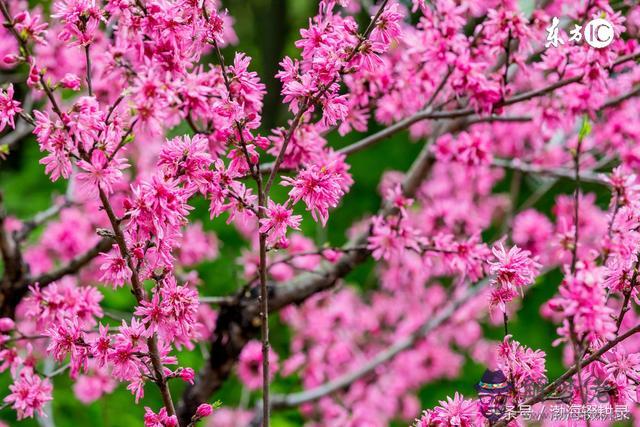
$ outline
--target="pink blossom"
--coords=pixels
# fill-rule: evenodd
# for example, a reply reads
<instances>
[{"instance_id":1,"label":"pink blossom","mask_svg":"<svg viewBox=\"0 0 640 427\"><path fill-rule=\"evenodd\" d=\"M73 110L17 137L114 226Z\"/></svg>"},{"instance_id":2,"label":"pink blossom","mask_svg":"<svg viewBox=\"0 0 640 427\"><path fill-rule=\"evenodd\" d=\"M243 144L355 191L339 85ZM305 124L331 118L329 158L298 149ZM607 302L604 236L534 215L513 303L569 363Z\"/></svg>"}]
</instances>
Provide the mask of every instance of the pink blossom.
<instances>
[{"instance_id":1,"label":"pink blossom","mask_svg":"<svg viewBox=\"0 0 640 427\"><path fill-rule=\"evenodd\" d=\"M75 139L80 147L73 147L80 150L88 151L92 150L94 144L100 137L106 126L105 121L105 113L101 110L100 105L96 98L91 96L83 96L77 99L68 115L65 119L69 132ZM108 162L104 153L100 154L95 154L97 150L95 150L88 162L86 161L84 169L94 174L96 181L98 178L98 170L105 168ZM115 165L115 170L112 169L105 173L107 179L114 180L118 175L118 170L124 168L124 163L120 159L120 163Z\"/></svg>"},{"instance_id":2,"label":"pink blossom","mask_svg":"<svg viewBox=\"0 0 640 427\"><path fill-rule=\"evenodd\" d=\"M14 117L22 111L22 109L19 102L13 99L14 95L14 91L13 84L9 84L5 90L0 89L0 132L8 125L13 128L15 128L15 122Z\"/></svg>"},{"instance_id":3,"label":"pink blossom","mask_svg":"<svg viewBox=\"0 0 640 427\"><path fill-rule=\"evenodd\" d=\"M128 166L125 160L119 158L110 160L104 151L100 150L94 150L89 161L82 160L77 163L82 172L77 173L77 180L81 183L83 190L92 195L97 195L99 190L104 191L107 195L112 193L114 186L119 182L123 175L121 170Z\"/></svg>"},{"instance_id":4,"label":"pink blossom","mask_svg":"<svg viewBox=\"0 0 640 427\"><path fill-rule=\"evenodd\" d=\"M586 339L591 342L600 339L611 339L617 329L614 318L614 310L606 305L606 293L604 287L600 286L597 273L588 269L579 269L575 276L566 275L558 291L558 295L549 301L549 308L557 313L562 314L562 324L558 329L559 338L556 343L569 340L572 333L577 335L581 339Z\"/></svg>"},{"instance_id":5,"label":"pink blossom","mask_svg":"<svg viewBox=\"0 0 640 427\"><path fill-rule=\"evenodd\" d=\"M215 10L210 13L209 18L207 22L207 26L208 38L211 40L215 40L215 42L220 44L224 42L223 34L224 30L224 21L222 17L218 15L217 11Z\"/></svg>"},{"instance_id":6,"label":"pink blossom","mask_svg":"<svg viewBox=\"0 0 640 427\"><path fill-rule=\"evenodd\" d=\"M516 296L516 291L521 291L524 286L531 285L534 281L540 267L538 263L530 258L530 252L522 250L514 245L508 252L500 242L492 250L497 261L490 261L490 273L495 276L492 282L496 292L503 292L501 298L496 296L499 307L504 311L504 304Z\"/></svg>"},{"instance_id":7,"label":"pink blossom","mask_svg":"<svg viewBox=\"0 0 640 427\"><path fill-rule=\"evenodd\" d=\"M6 317L2 317L1 319L0 317L0 332L7 332L12 330L15 326L15 322L10 318Z\"/></svg>"},{"instance_id":8,"label":"pink blossom","mask_svg":"<svg viewBox=\"0 0 640 427\"><path fill-rule=\"evenodd\" d=\"M214 233L205 231L203 229L202 223L197 222L189 225L183 233L183 242L179 249L179 262L184 265L194 265L204 261L210 261L216 259L219 254L219 243L218 239Z\"/></svg>"},{"instance_id":9,"label":"pink blossom","mask_svg":"<svg viewBox=\"0 0 640 427\"><path fill-rule=\"evenodd\" d=\"M107 361L109 353L111 346L111 340L109 334L108 326L103 326L101 323L99 326L99 332L98 336L94 338L90 345L90 352L94 359L96 359L99 367L103 367Z\"/></svg>"},{"instance_id":10,"label":"pink blossom","mask_svg":"<svg viewBox=\"0 0 640 427\"><path fill-rule=\"evenodd\" d=\"M77 379L73 387L74 394L83 404L89 404L114 391L117 385L117 383L106 370L98 369L87 375L80 375Z\"/></svg>"},{"instance_id":11,"label":"pink blossom","mask_svg":"<svg viewBox=\"0 0 640 427\"><path fill-rule=\"evenodd\" d=\"M493 158L490 145L489 137L486 133L475 131L470 133L463 131L458 134L456 139L450 134L446 134L439 138L433 148L433 150L438 159L442 161L456 161L471 166L486 165L490 164Z\"/></svg>"},{"instance_id":12,"label":"pink blossom","mask_svg":"<svg viewBox=\"0 0 640 427\"><path fill-rule=\"evenodd\" d=\"M135 309L134 314L141 317L143 322L147 325L147 329L146 336L150 337L158 331L161 326L166 320L168 314L167 309L160 301L160 297L158 293L155 293L152 297L150 301L141 301L139 306Z\"/></svg>"},{"instance_id":13,"label":"pink blossom","mask_svg":"<svg viewBox=\"0 0 640 427\"><path fill-rule=\"evenodd\" d=\"M48 23L42 21L42 15L35 13L33 14L26 10L15 15L13 19L17 30L27 38L32 40L40 44L47 44L45 39L47 34Z\"/></svg>"},{"instance_id":14,"label":"pink blossom","mask_svg":"<svg viewBox=\"0 0 640 427\"><path fill-rule=\"evenodd\" d=\"M209 427L234 427L247 425L251 422L253 415L252 411L237 409L232 409L227 407L223 407L215 411L206 425Z\"/></svg>"},{"instance_id":15,"label":"pink blossom","mask_svg":"<svg viewBox=\"0 0 640 427\"><path fill-rule=\"evenodd\" d=\"M81 328L91 328L97 324L96 318L102 317L103 313L100 302L104 296L94 287L78 287L72 278L63 278L59 282L55 282L43 289L36 285L30 287L30 295L24 300L25 306L25 316L35 322L37 328L44 332L47 327L62 325L68 321L77 322Z\"/></svg>"},{"instance_id":16,"label":"pink blossom","mask_svg":"<svg viewBox=\"0 0 640 427\"><path fill-rule=\"evenodd\" d=\"M248 389L252 390L256 390L260 388L262 384L262 346L260 342L256 341L251 341L245 345L240 355L238 366L238 376ZM278 369L278 356L270 347L269 352L269 358L270 368L269 372L270 378L273 378Z\"/></svg>"},{"instance_id":17,"label":"pink blossom","mask_svg":"<svg viewBox=\"0 0 640 427\"><path fill-rule=\"evenodd\" d=\"M477 404L473 401L464 399L464 397L456 392L453 398L447 397L447 401L440 401L440 406L435 407L432 411L428 411L418 423L417 426L429 426L433 424L440 426L449 426L470 427L475 426L479 416Z\"/></svg>"},{"instance_id":18,"label":"pink blossom","mask_svg":"<svg viewBox=\"0 0 640 427\"><path fill-rule=\"evenodd\" d=\"M131 343L123 342L119 342L109 351L108 360L112 364L114 377L122 381L125 381L135 379L139 372L139 365L134 356L135 351L133 346Z\"/></svg>"},{"instance_id":19,"label":"pink blossom","mask_svg":"<svg viewBox=\"0 0 640 427\"><path fill-rule=\"evenodd\" d=\"M553 233L553 226L547 217L532 209L520 213L514 218L513 233L513 240L519 247L530 252L534 256L541 256L547 248Z\"/></svg>"},{"instance_id":20,"label":"pink blossom","mask_svg":"<svg viewBox=\"0 0 640 427\"><path fill-rule=\"evenodd\" d=\"M503 372L509 372L515 387L519 392L521 387L527 386L531 384L539 384L546 381L546 354L540 350L533 350L512 339L512 336L506 336L498 350L500 365Z\"/></svg>"},{"instance_id":21,"label":"pink blossom","mask_svg":"<svg viewBox=\"0 0 640 427\"><path fill-rule=\"evenodd\" d=\"M196 411L196 416L200 418L204 418L210 416L213 412L213 406L209 404L205 403L200 405L199 405Z\"/></svg>"},{"instance_id":22,"label":"pink blossom","mask_svg":"<svg viewBox=\"0 0 640 427\"><path fill-rule=\"evenodd\" d=\"M206 192L207 184L210 178L208 170L213 161L211 156L208 151L208 141L203 135L197 135L192 138L188 136L181 137L177 137L169 141L164 145L158 161L158 166L165 172L166 176L178 179L183 182L189 187L202 192Z\"/></svg>"},{"instance_id":23,"label":"pink blossom","mask_svg":"<svg viewBox=\"0 0 640 427\"><path fill-rule=\"evenodd\" d=\"M18 419L31 418L36 413L40 416L45 416L43 407L47 402L52 400L52 386L48 379L43 379L36 375L29 369L25 369L14 379L14 383L9 386L10 394L4 398L4 402L9 403L13 409L17 411Z\"/></svg>"},{"instance_id":24,"label":"pink blossom","mask_svg":"<svg viewBox=\"0 0 640 427\"><path fill-rule=\"evenodd\" d=\"M347 98L344 96L334 96L332 97L328 97L324 100L323 109L322 126L328 128L345 119L348 113L348 109Z\"/></svg>"},{"instance_id":25,"label":"pink blossom","mask_svg":"<svg viewBox=\"0 0 640 427\"><path fill-rule=\"evenodd\" d=\"M286 232L289 227L298 231L302 218L300 215L293 215L292 211L284 206L269 200L268 208L266 211L266 218L260 219L260 232L263 233L268 234L267 241L269 245L273 246L278 245L283 247L287 246Z\"/></svg>"},{"instance_id":26,"label":"pink blossom","mask_svg":"<svg viewBox=\"0 0 640 427\"><path fill-rule=\"evenodd\" d=\"M145 427L177 427L178 425L177 417L175 415L171 416L168 415L166 408L162 407L157 414L152 411L149 407L145 407L144 424Z\"/></svg>"},{"instance_id":27,"label":"pink blossom","mask_svg":"<svg viewBox=\"0 0 640 427\"><path fill-rule=\"evenodd\" d=\"M185 368L181 370L180 371L180 378L184 381L192 384L194 383L195 373L193 369L191 368Z\"/></svg>"},{"instance_id":28,"label":"pink blossom","mask_svg":"<svg viewBox=\"0 0 640 427\"><path fill-rule=\"evenodd\" d=\"M387 45L393 40L399 37L401 33L401 28L399 24L404 17L400 12L398 4L393 3L386 8L381 14L371 34L371 39L374 40L379 41Z\"/></svg>"},{"instance_id":29,"label":"pink blossom","mask_svg":"<svg viewBox=\"0 0 640 427\"><path fill-rule=\"evenodd\" d=\"M344 192L340 184L340 176L328 168L315 165L307 169L300 172L296 178L291 178L287 177L283 178L283 185L292 186L289 195L295 204L301 199L305 204L315 220L320 221L325 225L328 219L328 210L337 206Z\"/></svg>"},{"instance_id":30,"label":"pink blossom","mask_svg":"<svg viewBox=\"0 0 640 427\"><path fill-rule=\"evenodd\" d=\"M76 91L80 90L81 82L80 78L76 75L71 73L67 73L60 82L61 85L66 88L69 89Z\"/></svg>"},{"instance_id":31,"label":"pink blossom","mask_svg":"<svg viewBox=\"0 0 640 427\"><path fill-rule=\"evenodd\" d=\"M48 155L39 161L45 165L45 173L50 175L50 177L54 182L61 177L65 178L69 178L72 168L67 152L71 149L69 138L61 129L62 125L60 122L53 122L46 113L35 111L34 114L36 123L34 131L41 151L47 151Z\"/></svg>"},{"instance_id":32,"label":"pink blossom","mask_svg":"<svg viewBox=\"0 0 640 427\"><path fill-rule=\"evenodd\" d=\"M371 250L374 259L384 259L388 261L393 257L398 257L403 255L406 250L413 250L420 253L419 240L417 234L406 221L401 218L393 218L389 220L379 216L373 218L372 223L372 233L368 240L368 244L367 249Z\"/></svg>"},{"instance_id":33,"label":"pink blossom","mask_svg":"<svg viewBox=\"0 0 640 427\"><path fill-rule=\"evenodd\" d=\"M199 303L197 291L187 285L178 285L174 277L170 276L164 280L160 289L160 294L162 298L162 309L166 314L168 322L159 326L162 328L163 336L169 341L177 340L180 343L185 343L189 340L195 338L196 330L196 320Z\"/></svg>"},{"instance_id":34,"label":"pink blossom","mask_svg":"<svg viewBox=\"0 0 640 427\"><path fill-rule=\"evenodd\" d=\"M613 348L605 357L606 364L605 368L610 374L617 378L621 377L625 379L629 378L636 381L640 376L640 354L636 353L629 353L625 350L621 348Z\"/></svg>"},{"instance_id":35,"label":"pink blossom","mask_svg":"<svg viewBox=\"0 0 640 427\"><path fill-rule=\"evenodd\" d=\"M131 271L128 266L126 260L120 256L118 247L114 245L114 247L112 251L108 253L101 253L103 262L99 269L103 272L100 280L111 285L116 289L123 286L131 277Z\"/></svg>"},{"instance_id":36,"label":"pink blossom","mask_svg":"<svg viewBox=\"0 0 640 427\"><path fill-rule=\"evenodd\" d=\"M64 23L64 30L59 34L60 40L69 41L75 39L74 43L81 45L88 45L93 41L100 23L103 19L103 13L93 0L67 0L56 3L56 13L52 16L59 19Z\"/></svg>"},{"instance_id":37,"label":"pink blossom","mask_svg":"<svg viewBox=\"0 0 640 427\"><path fill-rule=\"evenodd\" d=\"M49 329L46 334L50 336L51 340L47 350L52 355L55 360L59 362L63 361L68 354L70 355L71 368L71 374L74 378L81 369L86 369L86 365L88 356L88 352L84 340L84 335L76 321L67 320L67 321L54 327Z\"/></svg>"}]
</instances>

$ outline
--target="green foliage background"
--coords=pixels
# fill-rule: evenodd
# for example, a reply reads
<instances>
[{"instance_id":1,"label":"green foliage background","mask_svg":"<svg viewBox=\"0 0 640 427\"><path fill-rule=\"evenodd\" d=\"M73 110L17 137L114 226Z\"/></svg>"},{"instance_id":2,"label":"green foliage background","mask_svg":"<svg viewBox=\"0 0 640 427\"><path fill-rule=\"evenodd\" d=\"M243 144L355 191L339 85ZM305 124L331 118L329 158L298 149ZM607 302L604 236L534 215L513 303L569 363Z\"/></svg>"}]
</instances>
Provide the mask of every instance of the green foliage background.
<instances>
[{"instance_id":1,"label":"green foliage background","mask_svg":"<svg viewBox=\"0 0 640 427\"><path fill-rule=\"evenodd\" d=\"M239 49L253 58L252 66L267 83L273 94L274 81L265 77L274 74L279 60L284 54L297 55L292 43L298 36L297 29L306 25L308 17L314 13L316 0L236 0L223 2L236 20L235 28L240 39ZM404 131L365 152L358 153L349 158L355 184L340 206L332 215L327 228L316 227L312 221L304 221L304 232L320 243L342 244L345 240L345 231L352 222L377 211L380 200L376 190L380 177L385 170L407 170L425 141L412 142ZM96 403L86 406L76 400L71 389L72 383L67 376L61 375L54 379L53 413L56 426L128 427L141 425L144 405L156 409L161 406L160 397L153 386L146 387L146 395L140 405L135 405L129 392L122 386ZM49 206L53 195L64 193L64 182L52 183L44 176L44 168L37 163L41 157L33 137L24 140L6 161L0 161L0 186L8 213L19 218L27 218ZM562 276L556 271L546 275L527 293L522 307L509 326L512 334L524 344L547 351L548 356L548 374L552 378L562 373L559 350L549 346L555 335L555 326L541 319L538 311L541 304L554 294ZM208 221L207 202L196 199L196 209L191 215L191 219L203 221L206 229L215 231L222 243L221 255L216 261L203 264L198 269L204 281L202 295L223 295L231 293L241 285L240 266L235 262L244 243L234 231L225 225L224 220ZM418 393L424 408L431 407L446 396L458 391L467 395L474 395L473 385L480 377L485 368L468 361L460 378L452 381L440 381L426 386ZM356 269L346 280L364 293L376 286L374 263L368 262ZM116 292L104 288L105 306L112 311L131 311L133 299L125 288ZM288 116L276 96L266 100L265 127L284 125ZM232 378L211 400L222 400L223 405L235 406L239 403L242 391L238 379ZM272 343L283 359L288 353L288 331L278 323L277 316L272 317ZM549 214L556 193L573 191L570 183L560 182L540 200L536 207ZM273 427L299 426L303 421L295 411L274 413ZM199 368L202 362L202 352L198 348L194 352L179 354L181 365ZM11 425L37 426L37 422L30 420L17 424L13 410L0 410L0 419ZM523 202L541 183L525 176L519 202ZM329 143L334 147L341 147L357 140L362 135L350 135L343 138L332 134ZM289 380L278 379L273 388L282 392L294 390L298 385ZM0 398L8 393L9 378L5 372L0 378ZM487 327L487 335L496 339L503 337L501 329ZM511 177L508 173L497 191L508 192ZM179 398L183 385L173 381L172 390L175 399ZM599 203L604 207L609 199L607 193L599 193ZM189 133L187 126L181 126L170 133L175 134ZM227 62L232 56L235 48L226 48ZM488 241L496 237L497 232L490 232L485 236ZM210 56L202 62L216 62ZM252 395L252 403L259 395ZM362 23L368 16L362 15ZM407 424L399 421L398 426Z\"/></svg>"}]
</instances>

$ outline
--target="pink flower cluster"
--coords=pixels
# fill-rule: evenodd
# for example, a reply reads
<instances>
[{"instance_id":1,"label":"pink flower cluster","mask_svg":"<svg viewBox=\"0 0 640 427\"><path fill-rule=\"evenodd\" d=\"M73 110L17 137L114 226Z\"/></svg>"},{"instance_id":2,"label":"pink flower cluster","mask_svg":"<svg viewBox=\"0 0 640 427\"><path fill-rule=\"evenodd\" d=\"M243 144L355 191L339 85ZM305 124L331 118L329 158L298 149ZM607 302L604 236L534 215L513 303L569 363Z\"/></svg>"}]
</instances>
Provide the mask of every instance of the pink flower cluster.
<instances>
[{"instance_id":1,"label":"pink flower cluster","mask_svg":"<svg viewBox=\"0 0 640 427\"><path fill-rule=\"evenodd\" d=\"M603 384L607 405L631 405L637 421L640 364L638 271L640 267L640 130L638 111L640 4L630 3L545 1L530 12L518 1L418 0L383 0L370 7L353 0L322 0L294 45L298 52L278 63L282 102L291 116L280 128L266 129L262 122L266 88L247 55L239 51L225 61L222 49L237 42L232 18L218 0L53 0L50 18L23 2L0 0L0 69L24 78L0 87L0 133L32 128L45 172L51 181L66 181L67 191L44 213L24 222L0 212L1 281L0 367L12 381L2 400L22 419L46 414L56 376L68 372L79 401L90 404L123 383L139 403L147 386L158 387L163 406L143 409L145 427L185 427L210 416L215 426L251 424L254 413L227 401L220 412L201 398L179 406L172 382L188 383L187 400L217 366L215 387L234 374L248 392L269 389L263 382L263 361L270 361L269 380L297 382L314 396L298 407L308 426L382 426L419 416L416 426L476 426L485 424L479 403L456 392L422 414L418 394L425 384L459 377L467 360L502 370L510 382L509 403L522 403L527 384L547 381L548 348L532 349L508 330L532 286L548 286L558 272L557 293L539 309L543 319L557 325L557 340L575 386L566 402L576 405L599 395L579 382L587 376ZM413 165L405 172L385 169L378 186L381 209L331 218L355 186L349 157L404 129L423 146L420 153L398 137L389 144ZM598 15L612 23L615 41L601 50L580 42L545 48L545 31L558 14L564 17L558 34L568 40L573 26ZM223 249L225 268L240 265L235 296L208 295L218 283L200 275L198 264L216 259ZM276 351L252 338L257 326L268 324L268 312L256 306L272 297L290 339ZM303 235L303 230L331 226L353 218L345 247ZM181 355L209 341L224 347L198 376ZM333 134L370 133L355 144L334 146ZM112 313L107 292L122 293L126 313ZM348 274L370 256L375 262L370 275ZM232 256L222 240L240 238L243 248ZM0 160L13 154L15 142L5 143L1 135ZM358 26L358 12L371 16L370 25ZM43 359L57 365L52 374L41 369ZM211 222L193 221L203 207ZM220 303L219 313L200 301ZM177 413L175 407L189 407L192 413ZM504 339L487 338L504 329ZM364 278L358 289L347 283Z\"/></svg>"},{"instance_id":2,"label":"pink flower cluster","mask_svg":"<svg viewBox=\"0 0 640 427\"><path fill-rule=\"evenodd\" d=\"M507 251L501 243L492 249L496 262L490 262L490 273L495 276L491 283L494 287L491 294L492 305L499 306L502 311L506 311L505 304L516 296L518 291L522 292L522 288L533 283L540 267L536 262L529 257L530 253L515 246Z\"/></svg>"},{"instance_id":3,"label":"pink flower cluster","mask_svg":"<svg viewBox=\"0 0 640 427\"><path fill-rule=\"evenodd\" d=\"M11 83L5 90L0 90L0 132L8 125L13 128L15 128L15 116L20 113L22 109L19 102L14 99L14 88Z\"/></svg>"}]
</instances>

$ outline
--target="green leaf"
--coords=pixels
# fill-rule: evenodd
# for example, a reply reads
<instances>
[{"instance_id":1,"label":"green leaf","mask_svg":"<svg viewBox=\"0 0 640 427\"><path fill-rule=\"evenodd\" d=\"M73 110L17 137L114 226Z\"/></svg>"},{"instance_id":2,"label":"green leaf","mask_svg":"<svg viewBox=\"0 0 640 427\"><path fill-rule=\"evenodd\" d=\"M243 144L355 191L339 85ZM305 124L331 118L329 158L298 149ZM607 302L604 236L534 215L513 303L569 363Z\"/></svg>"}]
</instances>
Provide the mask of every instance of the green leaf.
<instances>
[{"instance_id":1,"label":"green leaf","mask_svg":"<svg viewBox=\"0 0 640 427\"><path fill-rule=\"evenodd\" d=\"M591 124L586 114L583 118L581 126L579 133L579 140L582 140L590 134L592 129Z\"/></svg>"}]
</instances>

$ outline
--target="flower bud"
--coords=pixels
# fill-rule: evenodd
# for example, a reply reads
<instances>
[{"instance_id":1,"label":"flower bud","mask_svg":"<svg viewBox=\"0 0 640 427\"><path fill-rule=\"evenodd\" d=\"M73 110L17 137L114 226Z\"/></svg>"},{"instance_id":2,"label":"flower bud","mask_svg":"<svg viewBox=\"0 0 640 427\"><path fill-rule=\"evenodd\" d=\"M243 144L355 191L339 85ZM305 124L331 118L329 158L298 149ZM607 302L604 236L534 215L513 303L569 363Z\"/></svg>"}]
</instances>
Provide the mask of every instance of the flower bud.
<instances>
[{"instance_id":1,"label":"flower bud","mask_svg":"<svg viewBox=\"0 0 640 427\"><path fill-rule=\"evenodd\" d=\"M341 255L342 254L338 251L329 248L322 251L322 256L328 261L332 263L336 262L340 259Z\"/></svg>"},{"instance_id":2,"label":"flower bud","mask_svg":"<svg viewBox=\"0 0 640 427\"><path fill-rule=\"evenodd\" d=\"M75 90L79 90L81 81L79 77L76 75L71 73L67 73L60 82L61 85L65 88Z\"/></svg>"},{"instance_id":3,"label":"flower bud","mask_svg":"<svg viewBox=\"0 0 640 427\"><path fill-rule=\"evenodd\" d=\"M195 371L191 368L183 368L180 373L180 377L183 381L188 382L192 384L194 383Z\"/></svg>"},{"instance_id":4,"label":"flower bud","mask_svg":"<svg viewBox=\"0 0 640 427\"><path fill-rule=\"evenodd\" d=\"M199 405L196 411L196 417L201 418L203 418L207 417L212 414L213 410L213 409L212 405L205 403L200 405Z\"/></svg>"},{"instance_id":5,"label":"flower bud","mask_svg":"<svg viewBox=\"0 0 640 427\"><path fill-rule=\"evenodd\" d=\"M15 324L13 320L7 317L2 317L4 318L0 318L0 331L2 332L6 332L11 330L14 328Z\"/></svg>"},{"instance_id":6,"label":"flower bud","mask_svg":"<svg viewBox=\"0 0 640 427\"><path fill-rule=\"evenodd\" d=\"M14 54L8 54L3 57L3 63L8 65L12 65L16 64L19 60L20 57L18 55Z\"/></svg>"},{"instance_id":7,"label":"flower bud","mask_svg":"<svg viewBox=\"0 0 640 427\"><path fill-rule=\"evenodd\" d=\"M23 22L27 16L26 12L24 11L23 11L14 16L13 20L14 24L18 24Z\"/></svg>"},{"instance_id":8,"label":"flower bud","mask_svg":"<svg viewBox=\"0 0 640 427\"><path fill-rule=\"evenodd\" d=\"M34 64L32 63L29 74L27 80L27 85L32 88L36 87L39 83L40 79L40 71L38 67Z\"/></svg>"},{"instance_id":9,"label":"flower bud","mask_svg":"<svg viewBox=\"0 0 640 427\"><path fill-rule=\"evenodd\" d=\"M178 427L178 420L175 414L171 416L166 418L164 422L165 427Z\"/></svg>"},{"instance_id":10,"label":"flower bud","mask_svg":"<svg viewBox=\"0 0 640 427\"><path fill-rule=\"evenodd\" d=\"M144 252L143 248L139 247L135 247L132 252L133 252L133 255L138 259L143 259L144 257Z\"/></svg>"}]
</instances>

